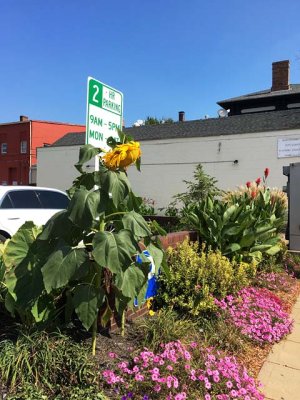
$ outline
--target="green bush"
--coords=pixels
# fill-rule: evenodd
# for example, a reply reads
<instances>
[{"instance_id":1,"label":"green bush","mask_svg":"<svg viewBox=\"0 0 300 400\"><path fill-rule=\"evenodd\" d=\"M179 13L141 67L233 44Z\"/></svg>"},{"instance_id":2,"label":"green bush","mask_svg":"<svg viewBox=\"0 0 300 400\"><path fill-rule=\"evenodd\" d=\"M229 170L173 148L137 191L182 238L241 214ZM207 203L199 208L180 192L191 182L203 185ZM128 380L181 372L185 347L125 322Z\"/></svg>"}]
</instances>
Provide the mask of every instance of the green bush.
<instances>
[{"instance_id":1,"label":"green bush","mask_svg":"<svg viewBox=\"0 0 300 400\"><path fill-rule=\"evenodd\" d=\"M168 249L167 253L170 272L170 277L167 277L162 273L159 279L160 287L157 301L164 305L167 305L175 309L183 312L187 312L191 315L196 316L203 312L211 311L215 309L214 302L214 297L222 298L229 293L235 293L241 288L249 284L250 280L256 274L256 264L254 261L250 263L231 261L222 255L220 251L205 250L199 251L198 243L193 243L186 240L175 249Z\"/></svg>"},{"instance_id":2,"label":"green bush","mask_svg":"<svg viewBox=\"0 0 300 400\"><path fill-rule=\"evenodd\" d=\"M192 205L185 210L186 218L189 222L191 227L199 232L199 238L214 250L219 250L231 259L235 258L240 259L244 258L247 260L254 258L261 260L264 254L273 255L280 251L278 244L280 240L279 234L282 224L282 217L276 217L273 207L270 200L270 194L267 190L265 193L260 192L254 202L247 196L241 196L238 203L225 202L219 199L214 199L208 196L206 200L200 202L196 205Z\"/></svg>"}]
</instances>

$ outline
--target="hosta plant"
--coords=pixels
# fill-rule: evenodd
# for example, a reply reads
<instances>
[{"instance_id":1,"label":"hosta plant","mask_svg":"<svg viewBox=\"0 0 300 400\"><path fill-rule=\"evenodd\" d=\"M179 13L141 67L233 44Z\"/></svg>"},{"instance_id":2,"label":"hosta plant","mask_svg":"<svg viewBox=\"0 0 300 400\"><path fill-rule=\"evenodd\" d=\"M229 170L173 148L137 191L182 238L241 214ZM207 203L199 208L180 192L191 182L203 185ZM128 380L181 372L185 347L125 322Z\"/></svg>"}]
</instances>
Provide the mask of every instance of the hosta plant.
<instances>
[{"instance_id":1,"label":"hosta plant","mask_svg":"<svg viewBox=\"0 0 300 400\"><path fill-rule=\"evenodd\" d=\"M200 239L205 242L210 247L215 250L219 250L225 255L231 258L241 257L261 259L263 253L273 255L280 251L279 243L280 239L278 234L279 230L282 225L282 218L275 215L271 210L270 197L270 192L260 193L256 202L251 202L248 197L242 197L235 203L214 199L210 197L194 206L186 209L186 218L192 228L198 231Z\"/></svg>"},{"instance_id":2,"label":"hosta plant","mask_svg":"<svg viewBox=\"0 0 300 400\"><path fill-rule=\"evenodd\" d=\"M8 243L3 255L4 262L8 271L6 275L5 283L7 288L6 303L8 309L13 313L17 312L28 320L41 323L50 321L63 311L66 320L70 319L74 311L84 327L88 330L92 327L93 333L93 352L95 352L95 340L98 314L100 309L102 326L108 322L114 310L123 316L127 306L132 306L135 297L142 301L145 293L149 263L141 251L140 243L142 242L154 259L156 268L164 267L164 254L158 240L152 237L152 233L143 217L137 211L142 200L134 195L125 170L132 164L140 165L140 150L139 143L133 141L120 132L118 142L111 138L107 142L112 149L100 158L101 150L86 144L80 150L79 162L75 165L80 174L69 191L71 199L68 209L58 213L49 220L43 229L35 227L32 223L26 223ZM100 161L99 171L91 172L84 172L84 164L94 157L99 157ZM135 258L139 254L144 262L138 265Z\"/></svg>"}]
</instances>

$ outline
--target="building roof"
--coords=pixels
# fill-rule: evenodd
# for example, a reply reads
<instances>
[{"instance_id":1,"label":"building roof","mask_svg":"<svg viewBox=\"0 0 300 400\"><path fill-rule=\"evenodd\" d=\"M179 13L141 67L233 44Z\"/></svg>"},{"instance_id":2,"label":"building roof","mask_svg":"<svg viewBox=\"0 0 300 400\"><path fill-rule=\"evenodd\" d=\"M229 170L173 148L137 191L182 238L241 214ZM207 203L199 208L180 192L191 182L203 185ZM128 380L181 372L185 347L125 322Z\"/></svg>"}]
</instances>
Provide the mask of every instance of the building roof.
<instances>
[{"instance_id":1,"label":"building roof","mask_svg":"<svg viewBox=\"0 0 300 400\"><path fill-rule=\"evenodd\" d=\"M221 118L214 118L173 123L167 124L149 125L129 128L125 128L124 132L129 135L133 136L135 140L143 141L148 140L155 140L177 138L202 137L209 137L226 135L252 133L296 129L300 129L300 109L293 109L289 110L277 111L238 115ZM85 132L79 133L74 133L70 132L52 144L51 147L62 146L84 145L85 141Z\"/></svg>"},{"instance_id":2,"label":"building roof","mask_svg":"<svg viewBox=\"0 0 300 400\"><path fill-rule=\"evenodd\" d=\"M262 99L266 99L271 97L284 96L288 96L300 94L300 84L290 84L290 89L288 90L280 90L272 91L271 88L265 90L252 93L236 97L227 99L218 102L216 103L223 107L224 104L243 101Z\"/></svg>"}]
</instances>

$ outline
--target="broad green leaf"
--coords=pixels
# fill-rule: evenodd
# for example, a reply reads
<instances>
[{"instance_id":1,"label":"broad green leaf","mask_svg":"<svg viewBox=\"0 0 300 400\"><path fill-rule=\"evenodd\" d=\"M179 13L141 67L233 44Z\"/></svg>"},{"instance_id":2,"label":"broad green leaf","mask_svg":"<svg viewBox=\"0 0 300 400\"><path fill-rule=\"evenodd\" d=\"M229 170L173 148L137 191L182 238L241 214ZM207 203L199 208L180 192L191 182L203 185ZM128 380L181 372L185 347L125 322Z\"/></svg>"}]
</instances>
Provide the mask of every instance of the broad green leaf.
<instances>
[{"instance_id":1,"label":"broad green leaf","mask_svg":"<svg viewBox=\"0 0 300 400\"><path fill-rule=\"evenodd\" d=\"M83 164L90 160L94 157L99 154L101 150L89 144L86 144L80 148L79 156L79 160L78 163L75 164L75 168L80 172L82 173L83 172L82 168Z\"/></svg>"},{"instance_id":2,"label":"broad green leaf","mask_svg":"<svg viewBox=\"0 0 300 400\"><path fill-rule=\"evenodd\" d=\"M39 240L47 241L48 243L52 240L62 240L71 246L75 246L77 244L82 240L83 236L82 229L74 224L68 217L69 213L66 209L55 214L46 224L42 232L39 236Z\"/></svg>"},{"instance_id":3,"label":"broad green leaf","mask_svg":"<svg viewBox=\"0 0 300 400\"><path fill-rule=\"evenodd\" d=\"M242 238L239 244L241 248L250 247L255 241L255 235L253 233L249 233L242 237Z\"/></svg>"},{"instance_id":4,"label":"broad green leaf","mask_svg":"<svg viewBox=\"0 0 300 400\"><path fill-rule=\"evenodd\" d=\"M115 279L115 283L124 296L132 299L139 294L140 291L147 280L148 273L142 270L138 265L132 264L122 274L118 274Z\"/></svg>"},{"instance_id":5,"label":"broad green leaf","mask_svg":"<svg viewBox=\"0 0 300 400\"><path fill-rule=\"evenodd\" d=\"M254 246L253 246L250 251L251 252L253 252L258 251L263 252L271 248L273 246L269 245L262 244Z\"/></svg>"},{"instance_id":6,"label":"broad green leaf","mask_svg":"<svg viewBox=\"0 0 300 400\"><path fill-rule=\"evenodd\" d=\"M101 316L101 324L103 327L107 327L106 326L110 320L113 315L113 312L109 305L107 303L105 310Z\"/></svg>"},{"instance_id":7,"label":"broad green leaf","mask_svg":"<svg viewBox=\"0 0 300 400\"><path fill-rule=\"evenodd\" d=\"M234 225L236 226L233 226L223 230L223 234L225 235L232 236L238 235L241 231L241 228L242 227Z\"/></svg>"},{"instance_id":8,"label":"broad green leaf","mask_svg":"<svg viewBox=\"0 0 300 400\"><path fill-rule=\"evenodd\" d=\"M118 315L122 315L122 314L126 309L128 305L128 304L133 300L129 297L124 296L120 290L116 287L115 288L115 305Z\"/></svg>"},{"instance_id":9,"label":"broad green leaf","mask_svg":"<svg viewBox=\"0 0 300 400\"><path fill-rule=\"evenodd\" d=\"M229 219L230 221L231 216L235 213L238 207L238 205L233 205L231 206L224 212L223 217L223 221L226 223Z\"/></svg>"},{"instance_id":10,"label":"broad green leaf","mask_svg":"<svg viewBox=\"0 0 300 400\"><path fill-rule=\"evenodd\" d=\"M98 315L98 311L101 305L103 300L104 294L101 288L97 289L92 285L88 284L81 284L76 286L74 290L73 301L75 311L79 319L86 330L89 330L94 322Z\"/></svg>"},{"instance_id":11,"label":"broad green leaf","mask_svg":"<svg viewBox=\"0 0 300 400\"><path fill-rule=\"evenodd\" d=\"M44 287L43 280L39 264L35 262L34 257L25 257L15 268L8 272L6 276L5 283L9 292L16 302L17 305L24 309L31 308L36 299L43 293Z\"/></svg>"},{"instance_id":12,"label":"broad green leaf","mask_svg":"<svg viewBox=\"0 0 300 400\"><path fill-rule=\"evenodd\" d=\"M276 245L274 246L273 246L266 251L267 254L272 256L276 254L281 251L281 247Z\"/></svg>"},{"instance_id":13,"label":"broad green leaf","mask_svg":"<svg viewBox=\"0 0 300 400\"><path fill-rule=\"evenodd\" d=\"M122 221L124 228L130 231L131 231L135 238L140 238L148 236L151 236L151 231L147 223L143 217L138 213L134 211L130 211L123 216Z\"/></svg>"},{"instance_id":14,"label":"broad green leaf","mask_svg":"<svg viewBox=\"0 0 300 400\"><path fill-rule=\"evenodd\" d=\"M227 254L234 253L240 250L241 248L241 246L237 243L233 243L226 247L226 249L224 251L225 256Z\"/></svg>"},{"instance_id":15,"label":"broad green leaf","mask_svg":"<svg viewBox=\"0 0 300 400\"><path fill-rule=\"evenodd\" d=\"M38 298L31 309L31 313L34 318L35 322L40 323L48 320L50 313L54 311L55 309L53 302L53 300L50 296L46 295L43 295Z\"/></svg>"},{"instance_id":16,"label":"broad green leaf","mask_svg":"<svg viewBox=\"0 0 300 400\"><path fill-rule=\"evenodd\" d=\"M5 283L10 294L15 300L18 307L24 309L32 306L35 300L42 292L44 288L42 276L40 268L44 258L47 256L49 250L47 244L44 243L36 239L40 231L32 222L27 222L17 232L8 243L3 256L5 264L11 270L6 274Z\"/></svg>"},{"instance_id":17,"label":"broad green leaf","mask_svg":"<svg viewBox=\"0 0 300 400\"><path fill-rule=\"evenodd\" d=\"M125 173L120 171L115 171L107 170L102 176L102 187L106 192L111 194L111 197L115 207L118 207L125 199L129 193L130 189L130 184L128 179Z\"/></svg>"},{"instance_id":18,"label":"broad green leaf","mask_svg":"<svg viewBox=\"0 0 300 400\"><path fill-rule=\"evenodd\" d=\"M159 246L159 244L154 244L156 243L152 241L146 247L153 259L155 264L155 272L158 273L160 267L163 261L164 257L164 252Z\"/></svg>"},{"instance_id":19,"label":"broad green leaf","mask_svg":"<svg viewBox=\"0 0 300 400\"><path fill-rule=\"evenodd\" d=\"M91 226L93 220L97 218L99 209L100 201L100 191L89 191L82 187L76 190L72 198L68 209L69 211L69 218L74 224L83 228L87 228Z\"/></svg>"},{"instance_id":20,"label":"broad green leaf","mask_svg":"<svg viewBox=\"0 0 300 400\"><path fill-rule=\"evenodd\" d=\"M97 263L103 267L107 267L110 271L114 273L118 273L122 271L122 269L128 266L132 263L132 256L136 254L139 250L138 244L135 241L130 231L126 230L122 230L118 233L106 232L97 232L94 237L93 241L93 245L94 249L92 253Z\"/></svg>"},{"instance_id":21,"label":"broad green leaf","mask_svg":"<svg viewBox=\"0 0 300 400\"><path fill-rule=\"evenodd\" d=\"M75 273L79 268L88 258L88 254L84 248L74 248L67 246L63 246L51 254L47 261L42 268L42 272L45 288L48 293L49 293L54 289L60 288L67 285L72 278Z\"/></svg>"},{"instance_id":22,"label":"broad green leaf","mask_svg":"<svg viewBox=\"0 0 300 400\"><path fill-rule=\"evenodd\" d=\"M8 292L6 292L5 299L5 306L6 310L10 313L12 317L15 317L16 306L16 302L13 296Z\"/></svg>"},{"instance_id":23,"label":"broad green leaf","mask_svg":"<svg viewBox=\"0 0 300 400\"><path fill-rule=\"evenodd\" d=\"M5 251L3 255L3 259L5 264L8 269L19 264L27 257L30 256L30 250L36 250L36 244L34 243L36 239L42 230L42 228L35 226L33 222L27 222L22 225L16 233L10 240L7 244Z\"/></svg>"}]
</instances>

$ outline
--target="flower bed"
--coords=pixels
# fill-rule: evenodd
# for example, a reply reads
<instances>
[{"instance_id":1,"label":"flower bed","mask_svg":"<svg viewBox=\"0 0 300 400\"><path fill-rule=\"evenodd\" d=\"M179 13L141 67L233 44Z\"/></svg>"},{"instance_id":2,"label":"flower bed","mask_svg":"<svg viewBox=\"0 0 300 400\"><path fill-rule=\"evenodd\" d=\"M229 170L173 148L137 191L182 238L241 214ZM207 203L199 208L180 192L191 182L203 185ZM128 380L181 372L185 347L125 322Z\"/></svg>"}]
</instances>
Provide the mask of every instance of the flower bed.
<instances>
[{"instance_id":1,"label":"flower bed","mask_svg":"<svg viewBox=\"0 0 300 400\"><path fill-rule=\"evenodd\" d=\"M203 398L207 400L215 399L220 400L228 400L234 398L246 400L261 400L265 397L260 393L254 379L250 377L245 368L238 364L234 357L225 356L212 348L201 348L198 343L193 342L188 345L184 345L179 341L161 344L161 352L154 353L146 348L135 356L131 362L120 361L114 352L109 355L116 361L115 368L103 371L103 376L107 384L114 388L115 393L123 400L130 399L155 399L178 400Z\"/></svg>"},{"instance_id":2,"label":"flower bed","mask_svg":"<svg viewBox=\"0 0 300 400\"><path fill-rule=\"evenodd\" d=\"M252 339L260 343L268 342L272 343L280 341L283 336L291 332L292 322L288 315L283 309L281 300L274 294L267 289L263 288L248 287L241 290L236 297L230 295L220 301L215 298L215 303L223 310L227 311L230 321L236 326L240 328L242 333Z\"/></svg>"}]
</instances>

